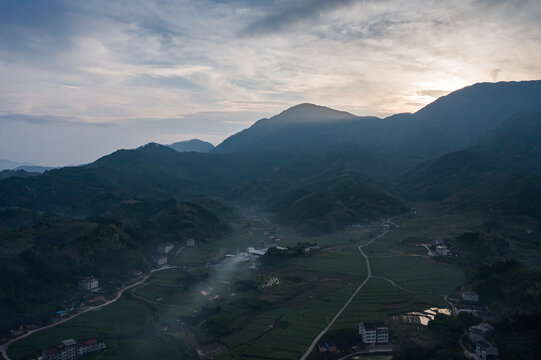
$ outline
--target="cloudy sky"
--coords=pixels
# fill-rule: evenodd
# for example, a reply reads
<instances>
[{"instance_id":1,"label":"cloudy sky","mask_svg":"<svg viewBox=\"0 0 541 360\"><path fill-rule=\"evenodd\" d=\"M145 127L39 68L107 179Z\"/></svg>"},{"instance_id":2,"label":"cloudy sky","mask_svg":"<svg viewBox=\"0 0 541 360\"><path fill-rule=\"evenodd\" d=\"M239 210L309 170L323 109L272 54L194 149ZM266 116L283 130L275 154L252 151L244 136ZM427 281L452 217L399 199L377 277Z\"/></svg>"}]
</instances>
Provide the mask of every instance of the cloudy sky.
<instances>
[{"instance_id":1,"label":"cloudy sky","mask_svg":"<svg viewBox=\"0 0 541 360\"><path fill-rule=\"evenodd\" d=\"M79 164L92 161L119 148L132 148L151 141L166 143L195 138L217 143L261 118L270 116L300 102L311 102L362 115L386 116L398 112L413 112L442 95L476 82L541 79L541 2L522 0L393 1L381 0L192 0L0 0L0 158L49 165Z\"/></svg>"}]
</instances>

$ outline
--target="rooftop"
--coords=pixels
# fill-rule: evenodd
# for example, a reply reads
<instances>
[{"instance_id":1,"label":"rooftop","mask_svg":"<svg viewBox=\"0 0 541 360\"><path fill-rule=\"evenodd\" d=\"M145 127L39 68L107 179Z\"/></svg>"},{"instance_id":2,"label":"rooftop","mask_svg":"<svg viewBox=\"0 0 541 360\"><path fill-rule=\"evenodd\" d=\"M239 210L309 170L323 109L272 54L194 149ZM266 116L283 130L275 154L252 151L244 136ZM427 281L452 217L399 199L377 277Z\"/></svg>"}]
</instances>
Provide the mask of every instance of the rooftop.
<instances>
[{"instance_id":1,"label":"rooftop","mask_svg":"<svg viewBox=\"0 0 541 360\"><path fill-rule=\"evenodd\" d=\"M65 346L70 346L75 345L78 343L73 339L65 339L67 340L63 340L62 343Z\"/></svg>"}]
</instances>

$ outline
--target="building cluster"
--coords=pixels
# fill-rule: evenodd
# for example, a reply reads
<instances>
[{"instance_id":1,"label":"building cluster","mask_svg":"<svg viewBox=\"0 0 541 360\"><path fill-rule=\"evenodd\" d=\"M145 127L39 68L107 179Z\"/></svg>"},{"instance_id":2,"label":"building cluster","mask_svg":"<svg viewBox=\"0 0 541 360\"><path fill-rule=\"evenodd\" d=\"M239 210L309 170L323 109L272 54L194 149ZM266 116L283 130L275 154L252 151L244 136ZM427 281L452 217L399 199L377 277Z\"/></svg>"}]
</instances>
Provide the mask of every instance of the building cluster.
<instances>
[{"instance_id":1,"label":"building cluster","mask_svg":"<svg viewBox=\"0 0 541 360\"><path fill-rule=\"evenodd\" d=\"M360 322L358 326L358 332L361 337L364 344L372 345L381 344L388 344L389 340L389 328L382 322Z\"/></svg>"},{"instance_id":2,"label":"building cluster","mask_svg":"<svg viewBox=\"0 0 541 360\"><path fill-rule=\"evenodd\" d=\"M99 341L95 339L88 340L78 343L73 339L68 339L63 341L56 347L43 350L41 358L44 360L67 360L76 359L91 353L98 352L102 350L106 349L106 345L103 341Z\"/></svg>"},{"instance_id":3,"label":"building cluster","mask_svg":"<svg viewBox=\"0 0 541 360\"><path fill-rule=\"evenodd\" d=\"M461 299L454 305L453 309L453 313L456 317L462 312L466 312L471 313L477 316L488 313L489 309L485 306L479 305L479 297L477 293L471 289L467 289L463 288L461 291Z\"/></svg>"},{"instance_id":4,"label":"building cluster","mask_svg":"<svg viewBox=\"0 0 541 360\"><path fill-rule=\"evenodd\" d=\"M448 248L448 247L442 239L437 238L433 240L432 249L433 249L432 253L432 256L450 256L451 252Z\"/></svg>"},{"instance_id":5,"label":"building cluster","mask_svg":"<svg viewBox=\"0 0 541 360\"><path fill-rule=\"evenodd\" d=\"M173 249L175 245L172 243L162 243L157 246L157 251L158 255L154 257L154 264L156 267L160 267L166 265L168 262L167 254L171 252Z\"/></svg>"},{"instance_id":6,"label":"building cluster","mask_svg":"<svg viewBox=\"0 0 541 360\"><path fill-rule=\"evenodd\" d=\"M389 328L382 322L360 322L358 326L358 331L356 330L350 333L342 333L338 335L328 336L317 344L318 352L329 354L331 358L338 356L342 354L360 351L369 347L368 351L372 351L376 350L376 345L378 351L390 351L392 350L389 344Z\"/></svg>"},{"instance_id":7,"label":"building cluster","mask_svg":"<svg viewBox=\"0 0 541 360\"><path fill-rule=\"evenodd\" d=\"M90 291L94 291L99 289L99 283L98 279L93 276L88 276L80 280L78 284L78 288L81 290Z\"/></svg>"},{"instance_id":8,"label":"building cluster","mask_svg":"<svg viewBox=\"0 0 541 360\"><path fill-rule=\"evenodd\" d=\"M494 331L494 327L488 323L480 323L480 324L473 326L468 329L468 337L471 342L475 345L475 353L471 355L473 355L474 360L494 360L498 359L499 353L498 347L494 343L489 340L492 335Z\"/></svg>"}]
</instances>

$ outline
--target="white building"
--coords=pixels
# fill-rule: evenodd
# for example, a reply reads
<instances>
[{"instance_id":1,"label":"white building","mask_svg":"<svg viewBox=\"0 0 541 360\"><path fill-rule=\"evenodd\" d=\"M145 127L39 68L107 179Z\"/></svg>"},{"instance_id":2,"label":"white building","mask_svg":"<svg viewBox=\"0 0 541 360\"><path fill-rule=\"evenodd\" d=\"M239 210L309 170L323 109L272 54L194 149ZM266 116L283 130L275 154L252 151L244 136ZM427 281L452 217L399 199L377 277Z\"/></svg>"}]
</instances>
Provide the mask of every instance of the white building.
<instances>
[{"instance_id":1,"label":"white building","mask_svg":"<svg viewBox=\"0 0 541 360\"><path fill-rule=\"evenodd\" d=\"M364 344L385 344L389 342L389 330L384 323L380 322L359 322L359 334L362 338Z\"/></svg>"},{"instance_id":2,"label":"white building","mask_svg":"<svg viewBox=\"0 0 541 360\"><path fill-rule=\"evenodd\" d=\"M62 343L56 347L48 349L42 351L42 360L67 360L76 359L85 355L89 353L96 352L100 351L106 348L106 344L102 341L100 342L95 339L87 340L79 344L73 339L69 339L62 341Z\"/></svg>"},{"instance_id":3,"label":"white building","mask_svg":"<svg viewBox=\"0 0 541 360\"><path fill-rule=\"evenodd\" d=\"M480 340L476 345L476 356L478 360L497 359L499 355L499 352L497 347L494 343L485 341L486 340Z\"/></svg>"},{"instance_id":4,"label":"white building","mask_svg":"<svg viewBox=\"0 0 541 360\"><path fill-rule=\"evenodd\" d=\"M89 276L79 281L78 285L79 289L84 290L90 291L98 288L99 287L99 283L98 279L93 276Z\"/></svg>"},{"instance_id":5,"label":"white building","mask_svg":"<svg viewBox=\"0 0 541 360\"><path fill-rule=\"evenodd\" d=\"M388 224L384 224L383 227L383 232L386 233L390 231L390 225Z\"/></svg>"},{"instance_id":6,"label":"white building","mask_svg":"<svg viewBox=\"0 0 541 360\"><path fill-rule=\"evenodd\" d=\"M444 256L449 256L450 254L450 250L446 247L448 246L442 245L437 245L436 247L436 251L435 251L437 255Z\"/></svg>"},{"instance_id":7,"label":"white building","mask_svg":"<svg viewBox=\"0 0 541 360\"><path fill-rule=\"evenodd\" d=\"M266 253L268 249L266 248L260 249L256 249L252 247L248 247L247 250L248 253L253 255L262 256Z\"/></svg>"},{"instance_id":8,"label":"white building","mask_svg":"<svg viewBox=\"0 0 541 360\"><path fill-rule=\"evenodd\" d=\"M166 264L167 264L168 261L166 256L159 256L154 259L154 264L158 266L162 266Z\"/></svg>"},{"instance_id":9,"label":"white building","mask_svg":"<svg viewBox=\"0 0 541 360\"><path fill-rule=\"evenodd\" d=\"M170 243L162 243L157 246L157 249L158 253L165 254L169 253L174 247L174 244Z\"/></svg>"},{"instance_id":10,"label":"white building","mask_svg":"<svg viewBox=\"0 0 541 360\"><path fill-rule=\"evenodd\" d=\"M321 249L319 246L315 245L314 246L310 246L303 248L303 252L304 254L308 254L313 252L318 251Z\"/></svg>"}]
</instances>

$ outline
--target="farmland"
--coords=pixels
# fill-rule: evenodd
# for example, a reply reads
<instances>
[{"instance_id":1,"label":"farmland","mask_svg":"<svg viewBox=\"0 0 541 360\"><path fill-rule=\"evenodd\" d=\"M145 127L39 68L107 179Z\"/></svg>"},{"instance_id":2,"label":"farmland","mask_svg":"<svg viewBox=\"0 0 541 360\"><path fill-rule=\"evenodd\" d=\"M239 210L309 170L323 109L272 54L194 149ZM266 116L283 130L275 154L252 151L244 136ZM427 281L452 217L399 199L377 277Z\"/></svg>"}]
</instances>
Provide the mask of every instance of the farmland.
<instances>
[{"instance_id":1,"label":"farmland","mask_svg":"<svg viewBox=\"0 0 541 360\"><path fill-rule=\"evenodd\" d=\"M234 253L250 246L261 246L266 238L261 231L239 231L223 239L194 248L185 248L170 262L182 268L154 273L145 284L134 289L116 303L96 312L91 312L58 327L33 335L14 344L9 350L11 359L22 359L38 353L41 349L55 345L65 338L80 340L97 337L106 340L109 348L104 353L93 355L94 359L111 359L120 354L147 354L146 358L195 358L194 348L202 348L207 344L222 344L226 346L221 352L220 359L247 359L261 357L272 359L299 358L318 333L325 327L367 275L366 263L356 247L367 242L380 228L373 226L365 229L345 230L327 236L301 237L288 228L278 229L282 245L293 246L300 241L316 243L322 247L322 251L306 256L294 256L275 266L259 266L253 270L249 270L246 263L230 264L219 262L226 253ZM363 249L369 258L373 275L334 324L330 332L356 328L359 321L381 320L389 323L392 315L413 311L422 311L430 307L448 307L439 294L449 294L464 282L464 275L456 266L433 261L417 254L406 252L402 241L416 234L422 237L438 236L453 229L440 226L449 219L426 218L426 230L421 232L423 219L404 219L395 222L401 225ZM204 309L221 309L218 313L214 310L202 318L207 322L179 322L179 319L189 319ZM240 284L254 284L246 289L239 289ZM217 324L228 324L225 328L219 328ZM209 291L211 295L202 294L202 290ZM216 264L208 268L208 262Z\"/></svg>"}]
</instances>

